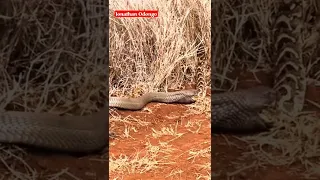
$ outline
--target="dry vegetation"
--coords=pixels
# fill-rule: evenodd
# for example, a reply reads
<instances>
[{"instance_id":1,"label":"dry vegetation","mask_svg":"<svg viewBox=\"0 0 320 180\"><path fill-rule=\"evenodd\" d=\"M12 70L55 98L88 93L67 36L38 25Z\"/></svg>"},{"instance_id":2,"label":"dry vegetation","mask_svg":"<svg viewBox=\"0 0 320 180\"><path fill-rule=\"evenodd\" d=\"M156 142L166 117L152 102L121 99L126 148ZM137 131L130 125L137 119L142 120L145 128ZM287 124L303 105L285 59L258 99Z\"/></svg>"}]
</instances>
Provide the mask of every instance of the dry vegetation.
<instances>
[{"instance_id":1,"label":"dry vegetation","mask_svg":"<svg viewBox=\"0 0 320 180\"><path fill-rule=\"evenodd\" d=\"M153 1L140 1L144 3L130 3L127 6L127 1L112 1L110 5L110 36L110 77L109 75L110 94L123 94L136 95L144 92L172 89L180 89L189 83L194 83L195 72L196 68L198 47L203 44L205 48L206 60L210 61L210 18L209 1L201 0L203 1L167 1L163 2ZM148 18L113 18L112 15L115 9L159 9L159 18L150 19ZM210 88L210 69L204 69L208 83L207 84Z\"/></svg>"},{"instance_id":2,"label":"dry vegetation","mask_svg":"<svg viewBox=\"0 0 320 180\"><path fill-rule=\"evenodd\" d=\"M107 42L107 18L108 10L105 1L93 0L87 1L77 0L73 1L49 0L31 0L25 1L5 0L0 3L0 84L0 109L37 112L41 111L59 114L67 114L82 115L96 111L104 104L108 96L107 87L107 63L108 59ZM25 161L26 153L16 147L8 148L0 147L0 159L4 169L1 169L0 178L5 179L80 179L77 175L73 175L66 169L49 176L29 165L29 161Z\"/></svg>"},{"instance_id":3,"label":"dry vegetation","mask_svg":"<svg viewBox=\"0 0 320 180\"><path fill-rule=\"evenodd\" d=\"M197 52L201 44L205 49L204 61L210 62L210 0L162 1L153 0L147 1L110 1L110 61L109 92L111 96L128 96L135 97L149 91L165 91L175 89L182 89L195 86L196 69L198 59ZM139 178L136 174L145 174L143 178L150 179L146 175L155 172L161 172L163 168L172 167L171 172L163 177L169 179L186 177L186 174L193 174L198 179L210 179L210 134L205 141L199 138L199 142L194 142L194 148L183 149L187 152L180 152L182 147L176 144L183 140L187 146L190 142L189 135L196 137L204 125L209 133L209 118L195 122L190 119L190 114L200 114L204 111L208 116L210 112L210 101L208 97L199 97L198 104L190 105L186 115L181 109L157 113L157 110L147 108L140 114L119 115L116 111L110 111L110 130L116 130L121 138L111 143L110 166L110 173L114 179L125 179L126 175ZM112 16L114 10L121 10L124 9L159 9L159 18L116 18ZM195 166L204 169L206 173L187 171L188 165L181 162L195 162ZM127 148L118 145L124 143L133 146L131 155L114 153ZM210 87L210 67L202 69L205 79L206 89ZM172 124L168 124L180 117L183 122ZM142 141L146 143L142 149L137 144ZM201 164L197 160L203 158L207 163ZM159 118L159 122L155 124L152 120ZM200 142L202 146L197 147ZM182 154L176 156L177 152ZM184 114L179 115L180 111ZM203 125L204 120L207 124Z\"/></svg>"},{"instance_id":4,"label":"dry vegetation","mask_svg":"<svg viewBox=\"0 0 320 180\"><path fill-rule=\"evenodd\" d=\"M221 89L228 87L234 88L239 85L239 79L231 76L230 72L236 71L240 68L244 71L249 71L254 73L263 72L267 73L269 77L275 78L275 74L272 68L277 54L271 48L274 44L273 30L272 23L275 19L274 15L278 6L277 1L254 0L236 1L228 1L214 0L213 3L213 47L212 68L214 68L213 81L214 90ZM287 169L304 176L305 178L320 174L320 168L319 159L320 155L319 142L319 119L314 112L306 111L302 111L287 115L280 108L275 112L265 112L263 115L265 119L275 122L275 127L271 132L239 139L249 145L248 152L243 152L242 156L235 161L237 171L232 172L228 172L230 176L238 175L248 169L263 168L269 166L288 166L297 168L295 169ZM308 87L313 88L319 86L319 59L317 51L319 51L317 40L319 39L318 26L319 23L315 22L310 18L308 22L303 25L304 31L309 33L301 34L302 41L305 46L308 45L308 49L298 49L303 52L301 57L302 69L305 73L303 79L299 78L293 74L291 78L298 82L306 79ZM316 1L311 0L304 2L306 16L315 16L319 14L319 9ZM254 159L254 164L245 164L242 160L250 157ZM303 99L307 96L307 92L303 91ZM319 108L319 102L312 102ZM310 99L305 98L305 103L310 102ZM319 94L313 94L315 100ZM277 84L275 88L277 88L283 84ZM313 30L308 31L308 27Z\"/></svg>"}]
</instances>

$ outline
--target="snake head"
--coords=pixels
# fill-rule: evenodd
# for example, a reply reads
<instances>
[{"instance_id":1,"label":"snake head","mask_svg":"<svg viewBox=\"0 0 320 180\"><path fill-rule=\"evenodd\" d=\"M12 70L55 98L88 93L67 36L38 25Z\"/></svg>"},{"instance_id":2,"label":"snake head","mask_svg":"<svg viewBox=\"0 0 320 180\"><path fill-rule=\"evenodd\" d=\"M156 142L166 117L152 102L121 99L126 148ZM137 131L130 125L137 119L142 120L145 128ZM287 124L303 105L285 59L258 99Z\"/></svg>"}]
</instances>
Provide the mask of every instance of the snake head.
<instances>
[{"instance_id":1,"label":"snake head","mask_svg":"<svg viewBox=\"0 0 320 180\"><path fill-rule=\"evenodd\" d=\"M197 95L199 91L195 89L188 89L190 90L186 90L178 91L179 95L181 95L179 99L176 101L174 102L178 103L185 104L190 104L195 102L195 99L194 101L193 96L196 96Z\"/></svg>"},{"instance_id":2,"label":"snake head","mask_svg":"<svg viewBox=\"0 0 320 180\"><path fill-rule=\"evenodd\" d=\"M254 107L257 109L261 109L265 107L263 106L270 105L276 98L276 92L271 88L264 86L258 86L249 90L247 95L244 98L246 102L246 103L250 105L250 107Z\"/></svg>"}]
</instances>

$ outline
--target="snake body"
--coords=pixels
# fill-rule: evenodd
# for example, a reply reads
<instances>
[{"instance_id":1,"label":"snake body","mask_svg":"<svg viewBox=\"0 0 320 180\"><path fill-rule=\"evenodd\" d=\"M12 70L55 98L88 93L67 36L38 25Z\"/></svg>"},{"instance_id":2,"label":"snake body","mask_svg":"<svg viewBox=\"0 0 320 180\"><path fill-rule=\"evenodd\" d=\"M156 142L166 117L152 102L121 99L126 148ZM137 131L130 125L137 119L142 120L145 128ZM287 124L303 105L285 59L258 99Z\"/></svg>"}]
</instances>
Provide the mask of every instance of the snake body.
<instances>
[{"instance_id":1,"label":"snake body","mask_svg":"<svg viewBox=\"0 0 320 180\"><path fill-rule=\"evenodd\" d=\"M275 91L268 87L264 86L259 86L253 88L235 91L236 92L227 92L219 94L212 94L212 99L211 103L212 109L211 113L212 123L211 129L213 133L252 133L264 131L269 129L272 125L272 123L268 123L263 120L259 115L259 111L263 109L267 105L268 105L275 100Z\"/></svg>"},{"instance_id":2,"label":"snake body","mask_svg":"<svg viewBox=\"0 0 320 180\"><path fill-rule=\"evenodd\" d=\"M107 145L109 132L107 128L109 108L105 108L100 111L87 116L62 116L45 113L21 112L15 111L11 111L0 113L0 143L8 143L19 144L41 148L52 150L57 150L67 152L88 153L101 150ZM191 97L195 95L198 92L194 90L182 90L184 91L170 92L166 93L162 92L151 92L137 98L126 98L110 97L110 107L114 107L133 110L137 110L143 108L147 103L152 102L177 103L193 103L194 101Z\"/></svg>"},{"instance_id":3,"label":"snake body","mask_svg":"<svg viewBox=\"0 0 320 180\"><path fill-rule=\"evenodd\" d=\"M193 90L184 90L173 92L153 92L147 93L137 98L132 98L114 97L110 97L109 100L109 107L113 107L117 108L133 110L139 110L143 108L144 106L150 102L174 103L176 103L187 104L195 102L192 98L193 96L197 94L197 90L191 89Z\"/></svg>"}]
</instances>

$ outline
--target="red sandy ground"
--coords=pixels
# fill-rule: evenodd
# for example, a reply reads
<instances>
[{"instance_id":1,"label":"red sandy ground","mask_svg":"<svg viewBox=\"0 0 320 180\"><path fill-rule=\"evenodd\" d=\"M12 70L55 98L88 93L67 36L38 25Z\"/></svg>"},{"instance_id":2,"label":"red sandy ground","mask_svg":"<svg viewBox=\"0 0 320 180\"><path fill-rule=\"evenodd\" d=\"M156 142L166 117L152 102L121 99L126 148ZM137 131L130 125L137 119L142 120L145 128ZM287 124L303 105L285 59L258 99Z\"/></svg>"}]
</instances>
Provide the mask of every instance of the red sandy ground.
<instances>
[{"instance_id":1,"label":"red sandy ground","mask_svg":"<svg viewBox=\"0 0 320 180\"><path fill-rule=\"evenodd\" d=\"M163 127L176 126L177 122L179 124L177 128L179 133L187 133L169 143L174 150L168 155L171 157L170 161L176 163L167 165L159 165L159 167L142 174L136 173L130 174L126 172L110 172L110 179L116 179L116 178L128 180L149 179L147 180L160 179L196 179L197 173L207 176L211 169L205 169L199 166L210 162L210 152L208 152L208 157L206 158L198 157L194 159L186 160L189 156L188 151L192 149L201 150L210 147L210 120L203 114L196 115L187 112L188 107L181 105L175 105L171 104L163 105L151 103L146 106L153 111L152 113L141 111L134 112L128 111L118 111L122 118L129 115L151 123L148 125L143 127L135 126L137 132L131 132L130 134L133 138L117 138L111 142L115 145L110 146L110 156L114 156L125 155L129 157L134 155L140 151L144 152L139 156L143 156L146 150L145 145L146 142L150 142L151 144L156 145L160 142L166 142L175 137L169 136L162 136L158 138L151 137L152 132L151 128L159 130ZM193 133L187 130L185 126L187 122L193 122L194 120L202 123L201 127L198 133ZM118 123L117 122L115 132L120 135L124 128L124 124ZM175 170L183 170L181 174L165 178L165 177Z\"/></svg>"},{"instance_id":2,"label":"red sandy ground","mask_svg":"<svg viewBox=\"0 0 320 180\"><path fill-rule=\"evenodd\" d=\"M175 164L165 165L159 165L159 167L146 173L140 174L130 174L126 172L118 173L110 173L110 180L120 176L120 179L146 179L150 180L155 179L163 179L173 170L178 169L184 171L179 175L174 175L170 179L196 179L196 172L208 176L210 169L204 169L198 165L203 165L210 162L210 151L207 158L198 157L194 159L186 160L189 156L187 151L191 149L199 150L210 147L210 120L204 114L196 115L191 113L187 114L188 107L181 105L168 105L164 104L150 103L146 107L152 110L153 113L142 111L123 111L115 110L125 117L129 115L142 118L147 122L152 122L147 127L135 126L137 132L131 132L132 138L125 138L119 137L110 140L110 155L116 156L122 154L129 156L134 155L139 151L145 151L145 143L157 144L160 140L163 142L173 138L163 136L156 139L147 136L152 133L151 128L159 130L163 127L175 126L179 121L178 130L179 133L187 133L176 139L170 143L175 150L172 152L170 161L176 162ZM15 171L31 174L32 171L38 173L36 180L41 180L50 179L50 175L55 174L64 170L65 174L53 179L62 180L72 180L76 179L89 180L108 180L108 162L107 154L97 154L80 157L62 154L38 151L37 152L28 150L26 154L21 155L31 168L28 170L21 162L14 158L5 159L5 162ZM195 121L202 122L201 127L198 133L192 133L183 126L188 122ZM8 179L12 176L5 164L0 162L0 179ZM117 122L116 125L115 133L121 136L124 131L125 127L124 123ZM6 154L0 148L0 154Z\"/></svg>"}]
</instances>

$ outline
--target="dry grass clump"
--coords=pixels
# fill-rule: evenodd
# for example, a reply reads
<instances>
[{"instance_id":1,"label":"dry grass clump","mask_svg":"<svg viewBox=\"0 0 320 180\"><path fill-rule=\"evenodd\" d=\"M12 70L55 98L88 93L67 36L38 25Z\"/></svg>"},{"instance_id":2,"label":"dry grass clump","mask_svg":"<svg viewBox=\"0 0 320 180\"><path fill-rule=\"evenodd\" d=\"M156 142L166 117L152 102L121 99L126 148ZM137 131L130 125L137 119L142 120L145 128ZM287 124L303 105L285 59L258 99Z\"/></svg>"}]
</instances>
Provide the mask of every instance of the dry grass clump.
<instances>
[{"instance_id":1,"label":"dry grass clump","mask_svg":"<svg viewBox=\"0 0 320 180\"><path fill-rule=\"evenodd\" d=\"M228 1L214 0L213 7L213 19L214 25L212 29L213 39L212 46L213 56L212 58L213 62L212 66L214 70L213 78L215 87L217 88L226 83L229 85L236 85L237 81L230 79L226 76L228 72L232 71L237 68L243 68L255 72L263 70L267 72L271 70L271 61L270 56L275 52L270 52L269 48L271 39L271 28L269 21L273 12L273 6L272 1L257 0L255 1Z\"/></svg>"},{"instance_id":2,"label":"dry grass clump","mask_svg":"<svg viewBox=\"0 0 320 180\"><path fill-rule=\"evenodd\" d=\"M24 111L41 111L62 114L71 113L80 115L96 111L101 104L105 104L107 95L107 75L108 49L107 42L108 38L107 29L108 7L105 1L93 0L87 1L77 0L73 1L63 0L30 0L26 1L10 0L0 1L0 95L0 109ZM20 157L22 153L18 155L12 155L14 151L1 149L1 162L8 171L1 170L2 178L36 179L44 176L31 167ZM9 162L18 162L26 167L22 172ZM54 175L53 179L64 178L63 172ZM72 179L78 179L74 175ZM97 106L97 102L102 103Z\"/></svg>"},{"instance_id":3,"label":"dry grass clump","mask_svg":"<svg viewBox=\"0 0 320 180\"><path fill-rule=\"evenodd\" d=\"M158 1L157 0L128 2L123 0L110 2L110 71L109 82L111 94L131 94L135 95L150 91L158 91L159 89L178 88L183 88L188 83L194 83L195 71L197 60L197 50L201 43L205 48L205 61L210 61L210 1L206 0L196 1L189 0L185 1ZM122 10L125 9L150 9L159 11L159 17L155 18L116 18L112 15L114 10ZM207 73L207 81L210 82L210 74ZM203 70L210 73L210 68Z\"/></svg>"},{"instance_id":4,"label":"dry grass clump","mask_svg":"<svg viewBox=\"0 0 320 180\"><path fill-rule=\"evenodd\" d=\"M212 29L213 33L213 49L212 66L214 68L213 81L213 86L218 89L224 86L236 86L238 81L227 76L228 73L240 67L248 71L255 72L261 71L272 72L277 55L274 49L274 43L275 39L273 26L276 16L279 1L254 0L238 1L228 1L214 0L213 5L213 22L215 22ZM291 165L298 162L302 171L306 171L308 176L318 173L319 165L317 161L320 152L318 139L319 119L314 113L304 112L296 112L295 117L284 113L281 107L278 111L270 114L262 114L266 119L276 122L276 127L271 132L240 139L250 144L251 151L244 153L243 156L248 157L255 157L257 165L262 167L268 165ZM313 29L306 24L320 24L309 19L304 26L302 30L305 34L301 34L302 42L309 48L297 47L298 51L302 51L301 61L304 66L298 68L304 68L304 77L300 79L299 75L292 73L297 81L308 80L307 84L319 84L318 43L314 43L315 39L320 38L315 25ZM311 17L313 13L318 14L315 1L311 0L303 3L305 9L306 17ZM247 168L239 164L237 172L238 173ZM276 88L280 86L287 82L281 82ZM269 75L274 75L276 79L275 72ZM276 72L282 69L280 67Z\"/></svg>"},{"instance_id":5,"label":"dry grass clump","mask_svg":"<svg viewBox=\"0 0 320 180\"><path fill-rule=\"evenodd\" d=\"M82 108L90 108L95 100L88 98L93 98L105 101L97 92L100 91L107 97L107 63L108 59L107 44L107 24L106 20L108 11L105 2L95 1L12 1L7 0L9 11L1 19L6 22L2 25L5 29L1 43L0 59L1 63L0 88L1 94L9 96L2 96L2 106L7 106L10 102L10 109L23 109L23 108L49 111L54 107L55 111L59 108L63 109L67 112L81 104Z\"/></svg>"}]
</instances>

